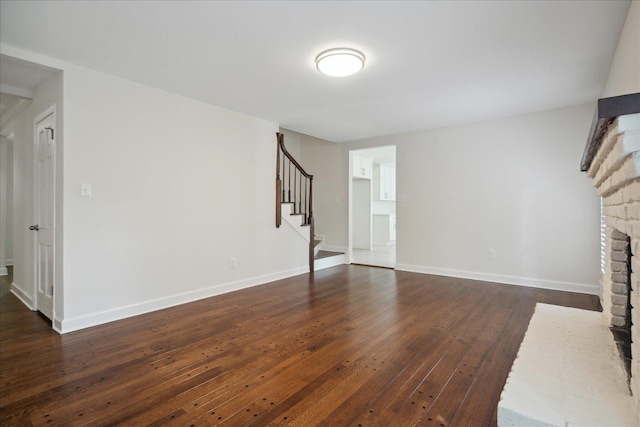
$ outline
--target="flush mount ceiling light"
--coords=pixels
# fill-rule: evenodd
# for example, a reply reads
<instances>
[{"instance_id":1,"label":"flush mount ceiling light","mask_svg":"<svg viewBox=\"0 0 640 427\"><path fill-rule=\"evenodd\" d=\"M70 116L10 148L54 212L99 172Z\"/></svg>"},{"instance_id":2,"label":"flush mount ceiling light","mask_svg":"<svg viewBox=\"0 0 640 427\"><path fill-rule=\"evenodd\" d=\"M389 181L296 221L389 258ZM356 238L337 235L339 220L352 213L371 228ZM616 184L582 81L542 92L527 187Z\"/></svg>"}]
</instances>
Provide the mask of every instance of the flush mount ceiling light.
<instances>
[{"instance_id":1,"label":"flush mount ceiling light","mask_svg":"<svg viewBox=\"0 0 640 427\"><path fill-rule=\"evenodd\" d=\"M318 70L324 74L337 77L348 76L357 73L364 67L365 57L362 53L354 49L346 48L335 48L321 52L316 58L316 66Z\"/></svg>"}]
</instances>

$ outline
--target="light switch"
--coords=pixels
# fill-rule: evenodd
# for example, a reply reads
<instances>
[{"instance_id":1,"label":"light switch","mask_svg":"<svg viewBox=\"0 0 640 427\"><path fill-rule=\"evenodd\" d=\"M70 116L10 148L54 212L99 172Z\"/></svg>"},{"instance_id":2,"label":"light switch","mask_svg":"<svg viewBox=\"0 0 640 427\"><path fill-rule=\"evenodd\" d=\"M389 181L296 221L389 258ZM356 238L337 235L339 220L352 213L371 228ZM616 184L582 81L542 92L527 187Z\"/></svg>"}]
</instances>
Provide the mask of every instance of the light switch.
<instances>
[{"instance_id":1,"label":"light switch","mask_svg":"<svg viewBox=\"0 0 640 427\"><path fill-rule=\"evenodd\" d=\"M81 196L84 197L91 197L92 193L91 186L91 184L81 184Z\"/></svg>"}]
</instances>

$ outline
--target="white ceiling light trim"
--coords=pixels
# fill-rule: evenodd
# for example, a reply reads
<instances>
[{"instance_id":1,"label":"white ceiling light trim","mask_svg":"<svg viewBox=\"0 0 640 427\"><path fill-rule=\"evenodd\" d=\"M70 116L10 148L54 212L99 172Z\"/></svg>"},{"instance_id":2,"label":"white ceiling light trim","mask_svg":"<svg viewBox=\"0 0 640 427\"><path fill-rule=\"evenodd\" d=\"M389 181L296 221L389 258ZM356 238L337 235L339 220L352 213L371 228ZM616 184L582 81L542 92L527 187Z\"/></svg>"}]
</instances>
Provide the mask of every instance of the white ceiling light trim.
<instances>
[{"instance_id":1,"label":"white ceiling light trim","mask_svg":"<svg viewBox=\"0 0 640 427\"><path fill-rule=\"evenodd\" d=\"M363 53L357 50L348 48L336 48L322 51L316 58L316 66L319 71L329 76L340 77L352 75L360 71L364 67L365 61L365 57Z\"/></svg>"}]
</instances>

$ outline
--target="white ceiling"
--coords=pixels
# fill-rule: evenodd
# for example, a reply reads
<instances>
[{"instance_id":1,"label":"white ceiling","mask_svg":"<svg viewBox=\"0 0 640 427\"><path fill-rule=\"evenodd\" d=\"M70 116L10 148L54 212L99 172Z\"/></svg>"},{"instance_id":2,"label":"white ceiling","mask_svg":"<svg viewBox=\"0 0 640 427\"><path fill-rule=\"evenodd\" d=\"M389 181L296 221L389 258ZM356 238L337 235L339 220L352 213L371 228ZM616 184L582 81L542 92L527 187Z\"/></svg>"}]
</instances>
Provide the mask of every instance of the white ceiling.
<instances>
[{"instance_id":1,"label":"white ceiling","mask_svg":"<svg viewBox=\"0 0 640 427\"><path fill-rule=\"evenodd\" d=\"M629 5L629 1L563 1L352 1L348 2L306 1L224 1L89 1L0 1L0 43L33 51L279 123L282 127L336 142L341 142L501 117L596 101L602 91ZM347 46L363 51L368 59L364 70L355 76L340 78L325 77L315 70L314 57L326 48Z\"/></svg>"}]
</instances>

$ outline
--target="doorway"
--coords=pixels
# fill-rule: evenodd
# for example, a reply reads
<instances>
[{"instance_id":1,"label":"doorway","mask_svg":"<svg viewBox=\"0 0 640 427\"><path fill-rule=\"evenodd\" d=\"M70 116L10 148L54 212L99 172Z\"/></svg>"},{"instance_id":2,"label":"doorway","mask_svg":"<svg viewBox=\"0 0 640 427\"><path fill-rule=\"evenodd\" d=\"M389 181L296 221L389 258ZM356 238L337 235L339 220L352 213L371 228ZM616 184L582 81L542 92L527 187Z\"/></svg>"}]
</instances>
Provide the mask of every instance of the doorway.
<instances>
[{"instance_id":1,"label":"doorway","mask_svg":"<svg viewBox=\"0 0 640 427\"><path fill-rule=\"evenodd\" d=\"M61 180L53 178L57 175L62 175L62 164L56 166L56 160L60 160L62 138L57 133L62 124L61 116L55 106L63 100L63 75L61 70L2 54L0 58L3 64L2 87L0 98L3 109L0 119L0 135L7 137L13 133L13 206L7 206L13 215L7 228L12 230L11 236L2 236L13 238L7 247L12 251L5 251L6 264L12 264L11 292L31 310L40 311L52 319L52 328L60 333L63 311L62 286L62 252L53 244L62 242L57 233L61 232L61 227L54 231L55 221L62 225L62 204L55 200L62 194ZM39 203L41 197L46 197L44 203ZM43 130L50 134L43 135ZM57 287L52 291L52 284Z\"/></svg>"},{"instance_id":2,"label":"doorway","mask_svg":"<svg viewBox=\"0 0 640 427\"><path fill-rule=\"evenodd\" d=\"M352 263L389 268L395 268L397 239L396 232L396 146L385 146L350 151L350 188L349 197L350 251Z\"/></svg>"}]
</instances>

